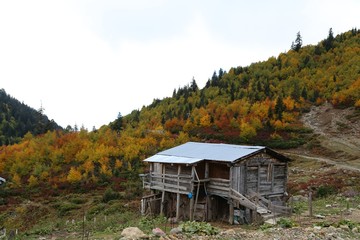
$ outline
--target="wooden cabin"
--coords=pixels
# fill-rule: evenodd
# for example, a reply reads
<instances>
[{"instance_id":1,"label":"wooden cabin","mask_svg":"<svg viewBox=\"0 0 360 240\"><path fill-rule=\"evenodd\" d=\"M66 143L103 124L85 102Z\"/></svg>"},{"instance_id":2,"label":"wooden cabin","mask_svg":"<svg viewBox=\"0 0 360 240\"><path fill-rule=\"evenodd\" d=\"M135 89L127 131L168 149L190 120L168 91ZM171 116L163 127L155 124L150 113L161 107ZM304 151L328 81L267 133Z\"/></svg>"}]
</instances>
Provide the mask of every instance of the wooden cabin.
<instances>
[{"instance_id":1,"label":"wooden cabin","mask_svg":"<svg viewBox=\"0 0 360 240\"><path fill-rule=\"evenodd\" d=\"M150 190L151 194L142 197L141 210L143 214L162 214L176 221L183 220L218 221L223 220L238 224L249 223L267 219L276 215L288 213L289 208L285 207L287 175L289 159L282 155L266 147L258 146L247 146L224 144L190 142L161 152L144 160L149 164L149 173L142 174L144 188Z\"/></svg>"}]
</instances>

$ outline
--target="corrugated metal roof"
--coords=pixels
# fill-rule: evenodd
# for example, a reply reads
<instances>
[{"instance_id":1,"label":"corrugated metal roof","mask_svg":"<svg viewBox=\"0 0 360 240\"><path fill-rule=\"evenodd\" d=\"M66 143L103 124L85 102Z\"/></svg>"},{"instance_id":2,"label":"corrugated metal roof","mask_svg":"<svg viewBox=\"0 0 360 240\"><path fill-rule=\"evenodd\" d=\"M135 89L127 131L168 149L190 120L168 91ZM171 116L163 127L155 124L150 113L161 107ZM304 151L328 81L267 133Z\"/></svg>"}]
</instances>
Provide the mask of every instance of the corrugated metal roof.
<instances>
[{"instance_id":1,"label":"corrugated metal roof","mask_svg":"<svg viewBox=\"0 0 360 240\"><path fill-rule=\"evenodd\" d=\"M252 154L260 150L265 149L265 147L259 146L249 146L239 145L225 144L203 143L193 142L189 142L184 144L161 152L145 160L149 162L150 158L152 162L160 162L161 158L166 159L166 163L185 163L189 164L197 162L203 160L208 160L228 162L232 162L244 157Z\"/></svg>"},{"instance_id":2,"label":"corrugated metal roof","mask_svg":"<svg viewBox=\"0 0 360 240\"><path fill-rule=\"evenodd\" d=\"M144 160L146 162L166 163L185 164L193 164L200 161L205 160L201 158L192 158L184 157L172 156L156 154Z\"/></svg>"}]
</instances>

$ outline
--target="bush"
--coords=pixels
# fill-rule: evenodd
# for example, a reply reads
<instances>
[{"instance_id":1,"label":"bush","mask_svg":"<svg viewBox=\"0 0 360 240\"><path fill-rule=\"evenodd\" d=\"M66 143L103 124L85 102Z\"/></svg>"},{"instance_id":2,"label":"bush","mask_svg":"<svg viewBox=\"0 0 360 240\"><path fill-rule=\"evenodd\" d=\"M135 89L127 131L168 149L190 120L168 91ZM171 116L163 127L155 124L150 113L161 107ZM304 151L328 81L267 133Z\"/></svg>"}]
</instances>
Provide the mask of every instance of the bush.
<instances>
[{"instance_id":1,"label":"bush","mask_svg":"<svg viewBox=\"0 0 360 240\"><path fill-rule=\"evenodd\" d=\"M291 228L295 225L290 219L286 218L280 218L278 222L277 223L280 227L285 228Z\"/></svg>"},{"instance_id":2,"label":"bush","mask_svg":"<svg viewBox=\"0 0 360 240\"><path fill-rule=\"evenodd\" d=\"M106 203L112 200L115 200L120 198L120 196L119 192L115 192L112 188L107 188L103 195L102 201L105 203Z\"/></svg>"},{"instance_id":3,"label":"bush","mask_svg":"<svg viewBox=\"0 0 360 240\"><path fill-rule=\"evenodd\" d=\"M347 220L346 219L339 221L339 223L337 225L337 227L339 227L343 225L345 225L349 227L349 229L352 229L360 225L358 224L360 223L356 223L350 220Z\"/></svg>"},{"instance_id":4,"label":"bush","mask_svg":"<svg viewBox=\"0 0 360 240\"><path fill-rule=\"evenodd\" d=\"M158 226L164 224L166 224L167 220L166 217L162 216L158 216L154 218L146 217L142 217L139 222L139 227L145 232L146 232L150 233L152 229L153 229Z\"/></svg>"},{"instance_id":5,"label":"bush","mask_svg":"<svg viewBox=\"0 0 360 240\"><path fill-rule=\"evenodd\" d=\"M334 186L328 185L323 185L321 186L317 189L316 196L320 198L327 197L327 196L335 194L337 192Z\"/></svg>"},{"instance_id":6,"label":"bush","mask_svg":"<svg viewBox=\"0 0 360 240\"><path fill-rule=\"evenodd\" d=\"M209 223L202 222L188 221L181 224L180 223L180 227L184 233L196 234L215 235L219 233L219 229L218 229L214 227Z\"/></svg>"},{"instance_id":7,"label":"bush","mask_svg":"<svg viewBox=\"0 0 360 240\"><path fill-rule=\"evenodd\" d=\"M79 209L81 207L78 205L73 203L65 202L63 203L62 203L54 205L54 208L57 209L59 216L64 216L68 214L71 210Z\"/></svg>"}]
</instances>

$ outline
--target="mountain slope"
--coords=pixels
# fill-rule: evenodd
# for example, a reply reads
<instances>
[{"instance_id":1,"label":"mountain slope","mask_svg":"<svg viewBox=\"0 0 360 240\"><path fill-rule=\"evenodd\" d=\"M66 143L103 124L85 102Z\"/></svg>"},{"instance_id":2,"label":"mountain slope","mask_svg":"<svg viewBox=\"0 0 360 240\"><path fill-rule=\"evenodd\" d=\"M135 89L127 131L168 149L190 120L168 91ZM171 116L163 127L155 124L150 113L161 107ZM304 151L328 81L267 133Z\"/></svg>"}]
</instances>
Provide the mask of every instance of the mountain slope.
<instances>
[{"instance_id":1,"label":"mountain slope","mask_svg":"<svg viewBox=\"0 0 360 240\"><path fill-rule=\"evenodd\" d=\"M282 53L263 62L254 63L249 66L232 68L227 72L221 69L213 74L203 89L199 89L194 78L190 85L174 90L172 98L156 99L150 105L132 113L125 117L124 125L149 130L161 128L175 134L182 131L206 141L223 141L237 143L262 144L274 147L286 148L299 146L306 142L305 136L310 130L300 122L300 116L314 105L319 105L327 101L337 108L360 107L360 31L354 29L334 37L330 29L328 37L317 44L302 47Z\"/></svg>"},{"instance_id":2,"label":"mountain slope","mask_svg":"<svg viewBox=\"0 0 360 240\"><path fill-rule=\"evenodd\" d=\"M34 109L20 102L6 93L4 89L0 89L0 145L5 145L12 144L18 142L28 131L34 135L42 134L49 130L61 129L53 120L49 120L46 115L42 114L41 111L37 111Z\"/></svg>"}]
</instances>

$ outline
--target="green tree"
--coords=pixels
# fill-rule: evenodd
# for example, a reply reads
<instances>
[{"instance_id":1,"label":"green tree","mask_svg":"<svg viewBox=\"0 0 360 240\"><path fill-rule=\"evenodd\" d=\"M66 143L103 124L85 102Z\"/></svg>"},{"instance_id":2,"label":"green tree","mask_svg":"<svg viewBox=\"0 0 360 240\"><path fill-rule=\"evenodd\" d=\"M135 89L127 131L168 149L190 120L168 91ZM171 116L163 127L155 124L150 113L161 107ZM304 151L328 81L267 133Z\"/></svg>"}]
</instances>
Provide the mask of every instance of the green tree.
<instances>
[{"instance_id":1,"label":"green tree","mask_svg":"<svg viewBox=\"0 0 360 240\"><path fill-rule=\"evenodd\" d=\"M119 133L122 130L123 126L123 118L121 113L119 112L116 120L110 124L110 128L115 131Z\"/></svg>"},{"instance_id":2,"label":"green tree","mask_svg":"<svg viewBox=\"0 0 360 240\"><path fill-rule=\"evenodd\" d=\"M327 39L326 38L324 42L324 46L326 50L327 51L328 51L333 48L334 38L332 28L331 29L330 27L329 32Z\"/></svg>"},{"instance_id":3,"label":"green tree","mask_svg":"<svg viewBox=\"0 0 360 240\"><path fill-rule=\"evenodd\" d=\"M193 76L190 87L193 92L195 92L199 89L194 77Z\"/></svg>"},{"instance_id":4,"label":"green tree","mask_svg":"<svg viewBox=\"0 0 360 240\"><path fill-rule=\"evenodd\" d=\"M302 38L300 32L300 30L297 34L295 41L295 42L296 43L292 42L291 49L297 52L301 49L302 45Z\"/></svg>"}]
</instances>

